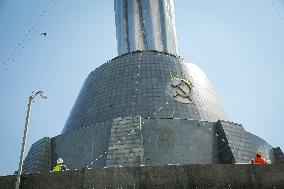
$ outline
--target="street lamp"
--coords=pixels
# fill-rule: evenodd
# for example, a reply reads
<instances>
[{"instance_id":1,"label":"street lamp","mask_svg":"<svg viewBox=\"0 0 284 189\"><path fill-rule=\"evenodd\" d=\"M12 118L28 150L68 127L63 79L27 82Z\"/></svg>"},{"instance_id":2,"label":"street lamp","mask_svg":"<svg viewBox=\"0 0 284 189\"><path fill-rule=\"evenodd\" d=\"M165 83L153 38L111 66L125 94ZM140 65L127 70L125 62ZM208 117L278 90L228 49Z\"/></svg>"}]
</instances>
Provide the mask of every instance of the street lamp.
<instances>
[{"instance_id":1,"label":"street lamp","mask_svg":"<svg viewBox=\"0 0 284 189\"><path fill-rule=\"evenodd\" d=\"M17 174L16 185L15 183L16 189L19 189L20 183L20 177L22 173L23 161L23 157L25 149L26 140L27 134L29 123L30 114L31 110L31 106L34 98L39 95L41 97L44 99L47 99L47 96L44 95L43 91L38 91L33 95L29 96L29 100L27 113L26 118L24 132L24 134L21 149L20 159L18 172Z\"/></svg>"}]
</instances>

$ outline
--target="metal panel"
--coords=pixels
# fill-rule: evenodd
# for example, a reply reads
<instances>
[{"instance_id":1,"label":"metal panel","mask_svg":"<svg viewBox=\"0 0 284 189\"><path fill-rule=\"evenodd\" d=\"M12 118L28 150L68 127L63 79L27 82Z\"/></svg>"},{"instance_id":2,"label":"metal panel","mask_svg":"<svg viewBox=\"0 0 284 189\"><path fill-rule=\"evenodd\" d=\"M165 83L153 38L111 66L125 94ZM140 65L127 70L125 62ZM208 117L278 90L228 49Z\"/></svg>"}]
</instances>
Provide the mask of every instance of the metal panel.
<instances>
[{"instance_id":1,"label":"metal panel","mask_svg":"<svg viewBox=\"0 0 284 189\"><path fill-rule=\"evenodd\" d=\"M154 117L159 118L169 118L176 117L184 119L190 119L212 121L216 121L219 119L227 120L227 117L220 106L212 86L203 71L195 65L181 58L165 53L159 53L152 51L139 52L131 53L118 57L107 63L102 65L90 74L86 80L75 103L63 130L63 133L94 124L106 121L110 121L116 117L134 115L140 115L145 118L153 115L160 107L165 106L161 112ZM193 84L193 90L192 94L193 102L188 104L182 103L173 99L165 92L172 75L183 73ZM165 107L167 101L170 103Z\"/></svg>"},{"instance_id":2,"label":"metal panel","mask_svg":"<svg viewBox=\"0 0 284 189\"><path fill-rule=\"evenodd\" d=\"M172 0L115 0L115 8L116 32L118 51L119 55L138 50L155 50L163 52L168 52L172 54L176 54L176 31L175 27L174 4Z\"/></svg>"}]
</instances>

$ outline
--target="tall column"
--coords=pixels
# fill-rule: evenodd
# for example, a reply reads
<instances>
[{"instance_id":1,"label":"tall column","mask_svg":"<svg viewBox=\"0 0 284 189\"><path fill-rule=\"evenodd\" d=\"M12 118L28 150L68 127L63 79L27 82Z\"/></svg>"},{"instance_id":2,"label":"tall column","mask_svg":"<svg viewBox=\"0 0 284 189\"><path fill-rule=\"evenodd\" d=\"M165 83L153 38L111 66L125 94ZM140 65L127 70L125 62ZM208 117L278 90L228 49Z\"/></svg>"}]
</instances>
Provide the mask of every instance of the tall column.
<instances>
[{"instance_id":1,"label":"tall column","mask_svg":"<svg viewBox=\"0 0 284 189\"><path fill-rule=\"evenodd\" d=\"M173 0L114 0L115 6L116 37L117 37L118 55L138 50L155 50L164 52L168 52L172 54L177 54L176 50L177 48L175 22L174 9L174 5Z\"/></svg>"}]
</instances>

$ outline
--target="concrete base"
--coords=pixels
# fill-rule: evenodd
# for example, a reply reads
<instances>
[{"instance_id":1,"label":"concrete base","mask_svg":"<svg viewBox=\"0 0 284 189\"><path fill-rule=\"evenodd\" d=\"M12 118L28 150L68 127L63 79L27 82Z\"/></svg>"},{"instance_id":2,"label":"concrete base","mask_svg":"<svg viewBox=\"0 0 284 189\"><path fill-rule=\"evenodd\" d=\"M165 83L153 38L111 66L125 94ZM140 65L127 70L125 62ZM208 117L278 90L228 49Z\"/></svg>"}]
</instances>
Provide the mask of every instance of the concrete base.
<instances>
[{"instance_id":1,"label":"concrete base","mask_svg":"<svg viewBox=\"0 0 284 189\"><path fill-rule=\"evenodd\" d=\"M270 144L258 137L245 131L242 125L230 121L222 110L212 86L205 73L197 66L179 57L162 52L152 51L138 51L117 57L99 67L89 74L79 94L61 134L55 137L43 139L33 145L24 163L23 169L25 173L42 172L52 170L58 158L62 158L67 166L71 169L87 167L105 167L151 165L186 164L247 163L254 158L257 150L262 150L264 158L273 164L283 162L284 156L281 150L275 150Z\"/></svg>"},{"instance_id":2,"label":"concrete base","mask_svg":"<svg viewBox=\"0 0 284 189\"><path fill-rule=\"evenodd\" d=\"M48 140L44 138L32 146L24 163L24 173L48 172L53 169L57 159L61 157L70 169L80 169L86 167L112 167L145 165L150 166L161 166L171 164L178 164L182 165L193 164L219 164L249 163L255 156L256 151L260 148L263 150L263 155L266 160L270 160L271 164L283 163L284 156L280 148L276 151L265 141L256 136L245 131L241 124L225 121L212 122L174 118L168 119L144 119L139 116L135 116L119 117L110 122L103 123L90 127L83 128L57 136Z\"/></svg>"},{"instance_id":3,"label":"concrete base","mask_svg":"<svg viewBox=\"0 0 284 189\"><path fill-rule=\"evenodd\" d=\"M24 175L26 176L22 180L21 189L35 188L46 189L52 188L53 189L87 189L92 188L97 189L112 189L126 189L163 188L172 189L176 188L180 189L193 188L215 188L219 189L226 188L243 188L252 189L275 188L279 189L284 188L284 179L283 175L284 171L284 165L226 165L214 164L212 165L188 165L156 166L122 167L109 168L87 169L67 171L61 173L35 174ZM16 176L6 176L4 177L0 177L0 189L13 189Z\"/></svg>"}]
</instances>

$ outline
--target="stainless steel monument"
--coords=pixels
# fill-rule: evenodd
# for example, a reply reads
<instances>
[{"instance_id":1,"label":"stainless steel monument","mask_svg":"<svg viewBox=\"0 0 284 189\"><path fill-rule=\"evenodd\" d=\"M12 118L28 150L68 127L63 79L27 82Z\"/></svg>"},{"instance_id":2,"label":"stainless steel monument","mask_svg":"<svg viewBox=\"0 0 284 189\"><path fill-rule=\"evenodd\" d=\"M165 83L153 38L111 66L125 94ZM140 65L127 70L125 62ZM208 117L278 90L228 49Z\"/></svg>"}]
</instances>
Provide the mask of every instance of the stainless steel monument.
<instances>
[{"instance_id":1,"label":"stainless steel monument","mask_svg":"<svg viewBox=\"0 0 284 189\"><path fill-rule=\"evenodd\" d=\"M278 148L274 148L265 141L258 137L245 131L242 125L230 121L220 106L216 95L205 73L197 66L178 56L174 13L174 4L172 0L115 0L116 30L119 56L102 65L89 74L79 94L61 134L52 138L46 137L33 144L25 161L24 172L49 171L60 156L70 168L117 166L159 165L172 164L204 164L227 163L247 163L254 157L256 150L261 149L265 158L273 163L283 162L283 152Z\"/></svg>"},{"instance_id":2,"label":"stainless steel monument","mask_svg":"<svg viewBox=\"0 0 284 189\"><path fill-rule=\"evenodd\" d=\"M175 23L174 5L173 0L142 0L144 1L135 0L131 1L117 0L114 5L115 9L115 19L117 35L118 49L118 54L121 55L130 52L140 50L154 50L162 52L167 52L173 54L177 54L177 45Z\"/></svg>"}]
</instances>

